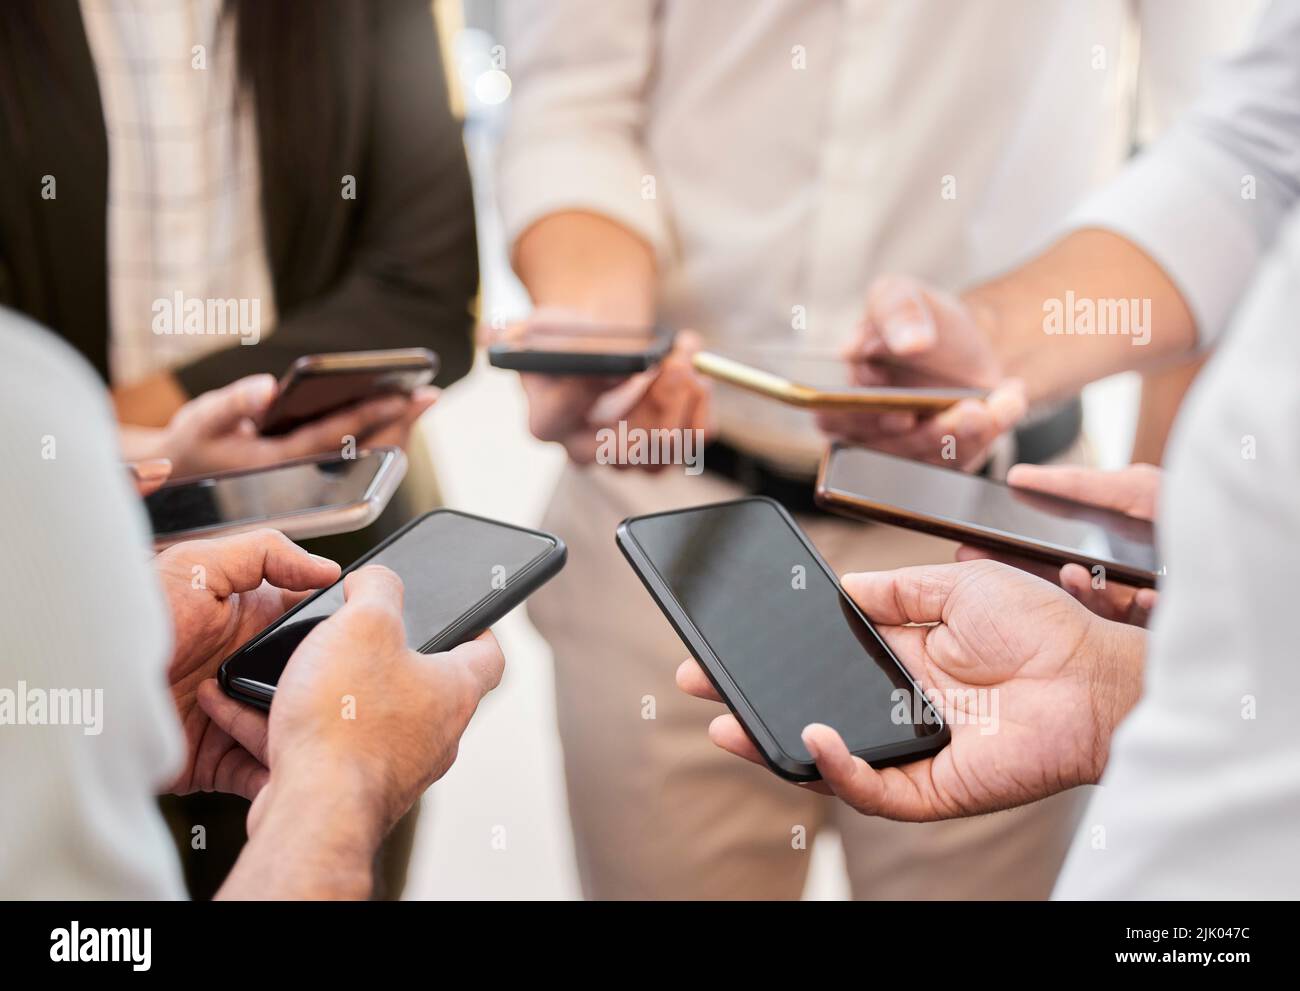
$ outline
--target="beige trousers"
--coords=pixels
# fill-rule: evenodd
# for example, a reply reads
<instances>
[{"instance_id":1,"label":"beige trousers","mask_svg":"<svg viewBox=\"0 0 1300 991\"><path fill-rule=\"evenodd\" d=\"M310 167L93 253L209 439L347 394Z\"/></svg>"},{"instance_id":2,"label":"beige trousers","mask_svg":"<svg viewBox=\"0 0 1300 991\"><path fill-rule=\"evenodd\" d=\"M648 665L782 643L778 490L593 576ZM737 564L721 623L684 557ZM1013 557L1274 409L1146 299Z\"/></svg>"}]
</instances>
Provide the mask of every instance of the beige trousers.
<instances>
[{"instance_id":1,"label":"beige trousers","mask_svg":"<svg viewBox=\"0 0 1300 991\"><path fill-rule=\"evenodd\" d=\"M558 715L577 858L584 894L595 899L795 899L802 893L814 836L828 825L841 835L853 897L862 899L1045 898L1050 892L1086 797L1081 788L1022 809L952 822L908 824L861 816L840 802L809 792L712 746L705 730L720 706L683 695L675 686L674 671L688 653L614 544L615 527L626 516L741 496L734 484L707 473L690 478L673 466L654 476L599 465L565 470L544 523L570 546L566 569L529 600L529 616L554 650ZM824 517L799 519L808 535L837 573L952 561L954 544L908 531Z\"/></svg>"}]
</instances>

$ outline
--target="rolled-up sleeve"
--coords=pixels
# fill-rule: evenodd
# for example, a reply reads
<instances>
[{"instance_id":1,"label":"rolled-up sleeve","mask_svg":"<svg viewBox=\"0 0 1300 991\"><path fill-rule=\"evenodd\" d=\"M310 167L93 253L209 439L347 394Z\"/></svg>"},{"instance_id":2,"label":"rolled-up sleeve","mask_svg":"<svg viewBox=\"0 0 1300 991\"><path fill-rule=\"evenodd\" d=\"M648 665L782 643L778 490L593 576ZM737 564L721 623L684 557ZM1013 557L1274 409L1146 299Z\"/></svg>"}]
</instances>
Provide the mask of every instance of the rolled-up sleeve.
<instances>
[{"instance_id":1,"label":"rolled-up sleeve","mask_svg":"<svg viewBox=\"0 0 1300 991\"><path fill-rule=\"evenodd\" d=\"M1178 286L1195 318L1201 345L1211 345L1225 327L1260 258L1274 241L1282 222L1300 195L1300 4L1275 0L1261 17L1251 43L1215 69L1196 108L1111 183L1083 203L1068 219L1070 229L1099 228L1113 231L1137 244L1158 263Z\"/></svg>"},{"instance_id":2,"label":"rolled-up sleeve","mask_svg":"<svg viewBox=\"0 0 1300 991\"><path fill-rule=\"evenodd\" d=\"M513 246L520 235L546 215L573 209L605 215L647 241L662 259L671 249L666 221L655 199L645 194L645 182L655 172L642 138L655 39L655 0L623 0L619 2L557 3L552 0L509 0L504 9L506 67L512 82L511 115L498 166L498 197L508 243Z\"/></svg>"}]
</instances>

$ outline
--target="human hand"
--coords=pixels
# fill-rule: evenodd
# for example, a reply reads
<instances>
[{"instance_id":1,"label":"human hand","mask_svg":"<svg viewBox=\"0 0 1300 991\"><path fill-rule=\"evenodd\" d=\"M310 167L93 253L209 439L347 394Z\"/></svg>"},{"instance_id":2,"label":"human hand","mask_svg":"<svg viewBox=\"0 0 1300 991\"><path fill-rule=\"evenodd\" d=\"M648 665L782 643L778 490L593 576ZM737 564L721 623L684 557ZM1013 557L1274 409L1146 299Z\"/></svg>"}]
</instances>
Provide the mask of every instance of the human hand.
<instances>
[{"instance_id":1,"label":"human hand","mask_svg":"<svg viewBox=\"0 0 1300 991\"><path fill-rule=\"evenodd\" d=\"M629 429L659 429L711 431L710 388L708 381L693 369L691 358L700 347L699 336L687 330L678 333L671 351L656 367L629 377L586 376L580 375L559 376L523 373L520 377L529 405L529 429L538 439L560 443L575 463L590 464L596 461L600 446L599 431L603 428L614 428L623 420ZM652 472L664 468L661 464L636 466Z\"/></svg>"},{"instance_id":2,"label":"human hand","mask_svg":"<svg viewBox=\"0 0 1300 991\"><path fill-rule=\"evenodd\" d=\"M123 446L129 460L163 457L171 459L176 475L203 474L227 469L256 467L335 450L341 451L350 437L357 443L380 443L385 436L405 438L413 422L437 399L437 390L419 390L410 397L392 396L373 399L303 425L283 436L263 437L255 426L276 395L277 383L271 375L253 375L189 400L162 429L123 426Z\"/></svg>"},{"instance_id":3,"label":"human hand","mask_svg":"<svg viewBox=\"0 0 1300 991\"><path fill-rule=\"evenodd\" d=\"M402 616L403 585L399 577L385 567L370 565L348 574L344 582L345 603L335 614L316 625L291 656L279 681L269 716L226 696L213 680L200 686L199 704L216 724L271 770L268 792L291 793L302 788L339 788L332 800L346 805L381 835L454 763L461 737L483 696L499 683L506 662L491 632L446 652L426 656L408 647ZM252 832L271 797L259 798L250 814L249 827Z\"/></svg>"},{"instance_id":4,"label":"human hand","mask_svg":"<svg viewBox=\"0 0 1300 991\"><path fill-rule=\"evenodd\" d=\"M817 424L828 437L866 446L907 458L973 469L983 463L993 442L1025 416L1027 405L1025 389L1020 381L1004 379L992 343L978 311L959 299L908 277L891 275L878 278L869 289L866 308L856 336L845 353L861 385L956 384L990 389L984 399L966 399L931 417L908 412L866 413L838 410L818 412Z\"/></svg>"},{"instance_id":5,"label":"human hand","mask_svg":"<svg viewBox=\"0 0 1300 991\"><path fill-rule=\"evenodd\" d=\"M1135 464L1113 472L1072 466L1045 466L1022 464L1012 467L1007 477L1008 484L1016 488L1053 495L1117 511L1142 520L1154 521L1162 474L1160 468L1146 464ZM1098 585L1089 569L1079 563L1069 563L1059 568L1041 562L964 545L957 550L957 558L962 561L986 558L1003 561L1057 583L1093 612L1105 618L1145 627L1158 601L1157 590L1149 588L1136 588L1104 578Z\"/></svg>"},{"instance_id":6,"label":"human hand","mask_svg":"<svg viewBox=\"0 0 1300 991\"><path fill-rule=\"evenodd\" d=\"M310 554L275 530L262 530L228 537L180 543L159 554L154 560L173 621L174 648L167 675L188 748L185 767L168 789L180 795L196 791L222 791L253 799L268 778L261 760L247 752L197 705L199 685L212 678L223 660L311 592L337 581L340 570L338 564Z\"/></svg>"},{"instance_id":7,"label":"human hand","mask_svg":"<svg viewBox=\"0 0 1300 991\"><path fill-rule=\"evenodd\" d=\"M1097 781L1106 764L1111 734L1139 696L1145 639L1142 631L1095 617L1059 589L1024 572L995 562L982 561L844 576L843 585L943 715L952 735L949 745L934 756L902 766L877 770L850 753L836 730L816 723L804 729L803 740L817 763L823 781L807 786L837 796L863 814L909 821L925 821L981 814L1025 804L1077 785ZM710 726L710 738L720 747L759 764L762 758L734 716L719 715ZM720 700L698 664L690 659L677 670L678 685L696 697ZM997 692L998 722L991 733L971 709L982 692Z\"/></svg>"}]
</instances>

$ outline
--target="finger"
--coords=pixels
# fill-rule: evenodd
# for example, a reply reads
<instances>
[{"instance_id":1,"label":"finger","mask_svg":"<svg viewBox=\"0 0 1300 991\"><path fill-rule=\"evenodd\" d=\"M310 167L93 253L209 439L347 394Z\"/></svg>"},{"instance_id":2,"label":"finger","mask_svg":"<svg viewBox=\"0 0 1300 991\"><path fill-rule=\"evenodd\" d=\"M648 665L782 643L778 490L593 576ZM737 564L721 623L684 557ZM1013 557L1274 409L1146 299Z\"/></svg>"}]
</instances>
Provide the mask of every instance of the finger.
<instances>
[{"instance_id":1,"label":"finger","mask_svg":"<svg viewBox=\"0 0 1300 991\"><path fill-rule=\"evenodd\" d=\"M156 491L166 482L172 471L172 463L170 459L164 458L160 458L127 463L127 467L132 477L138 494L143 497L147 496Z\"/></svg>"},{"instance_id":2,"label":"finger","mask_svg":"<svg viewBox=\"0 0 1300 991\"><path fill-rule=\"evenodd\" d=\"M694 658L687 658L679 667L676 672L676 682L679 688L687 694L703 699L716 702L724 701L698 663Z\"/></svg>"},{"instance_id":3,"label":"finger","mask_svg":"<svg viewBox=\"0 0 1300 991\"><path fill-rule=\"evenodd\" d=\"M475 639L459 645L447 653L447 659L461 665L471 677L477 691L476 700L480 700L500 684L504 672L505 658L498 642L491 631L485 631Z\"/></svg>"},{"instance_id":4,"label":"finger","mask_svg":"<svg viewBox=\"0 0 1300 991\"><path fill-rule=\"evenodd\" d=\"M810 724L802 733L803 742L816 763L823 782L833 794L863 814L899 816L910 803L899 800L907 798L907 789L900 790L896 787L892 795L881 774L860 758L851 754L840 736L833 728L820 724Z\"/></svg>"},{"instance_id":5,"label":"finger","mask_svg":"<svg viewBox=\"0 0 1300 991\"><path fill-rule=\"evenodd\" d=\"M934 315L923 286L917 280L902 276L887 275L877 279L868 290L867 315L870 323L878 329L881 338L891 353L897 356L910 356L927 351L935 344L937 333Z\"/></svg>"},{"instance_id":6,"label":"finger","mask_svg":"<svg viewBox=\"0 0 1300 991\"><path fill-rule=\"evenodd\" d=\"M1133 603L1130 611L1129 622L1134 625L1145 627L1149 625L1151 615L1156 607L1159 596L1155 589L1143 588L1138 590L1134 597Z\"/></svg>"},{"instance_id":7,"label":"finger","mask_svg":"<svg viewBox=\"0 0 1300 991\"><path fill-rule=\"evenodd\" d=\"M277 382L270 374L259 374L240 379L222 388L203 393L180 410L200 437L216 437L230 432L244 420L258 420L270 404L277 391Z\"/></svg>"},{"instance_id":8,"label":"finger","mask_svg":"<svg viewBox=\"0 0 1300 991\"><path fill-rule=\"evenodd\" d=\"M194 779L203 789L254 799L269 778L266 768L214 722L208 722L198 743L195 753Z\"/></svg>"},{"instance_id":9,"label":"finger","mask_svg":"<svg viewBox=\"0 0 1300 991\"><path fill-rule=\"evenodd\" d=\"M712 742L722 749L759 765L766 766L762 756L744 731L740 724L732 714L717 716L710 724L708 733Z\"/></svg>"},{"instance_id":10,"label":"finger","mask_svg":"<svg viewBox=\"0 0 1300 991\"><path fill-rule=\"evenodd\" d=\"M371 564L350 572L344 580L344 607L335 615L340 615L351 606L353 612L367 609L387 613L401 622L404 597L404 586L400 577L393 571L381 565Z\"/></svg>"},{"instance_id":11,"label":"finger","mask_svg":"<svg viewBox=\"0 0 1300 991\"><path fill-rule=\"evenodd\" d=\"M224 693L214 678L200 683L197 694L197 700L200 707L210 720L262 765L267 765L267 737L268 717L264 712L230 697Z\"/></svg>"},{"instance_id":12,"label":"finger","mask_svg":"<svg viewBox=\"0 0 1300 991\"><path fill-rule=\"evenodd\" d=\"M1138 514L1151 499L1152 493L1158 484L1159 470L1151 466L1132 466L1128 469L1109 471L1072 466L1053 466L1018 464L1011 468L1007 476L1008 484L1018 488L1055 495L1098 506Z\"/></svg>"},{"instance_id":13,"label":"finger","mask_svg":"<svg viewBox=\"0 0 1300 991\"><path fill-rule=\"evenodd\" d=\"M410 401L406 396L390 396L359 403L340 412L299 427L283 437L265 442L274 450L277 459L290 459L342 448L349 439L355 441L381 427L399 420L408 412Z\"/></svg>"},{"instance_id":14,"label":"finger","mask_svg":"<svg viewBox=\"0 0 1300 991\"><path fill-rule=\"evenodd\" d=\"M177 555L203 564L208 572L208 585L220 594L251 591L259 587L264 579L277 588L300 591L323 588L338 580L340 569L337 563L310 553L297 545L282 533L270 528L247 533L178 545L174 550ZM224 590L213 581L223 578L228 585Z\"/></svg>"},{"instance_id":15,"label":"finger","mask_svg":"<svg viewBox=\"0 0 1300 991\"><path fill-rule=\"evenodd\" d=\"M842 577L843 588L868 617L879 623L893 625L912 623L929 623L941 621L947 601L959 581L970 574L969 568L979 565L948 564L929 566L917 566L882 572L849 573Z\"/></svg>"}]
</instances>

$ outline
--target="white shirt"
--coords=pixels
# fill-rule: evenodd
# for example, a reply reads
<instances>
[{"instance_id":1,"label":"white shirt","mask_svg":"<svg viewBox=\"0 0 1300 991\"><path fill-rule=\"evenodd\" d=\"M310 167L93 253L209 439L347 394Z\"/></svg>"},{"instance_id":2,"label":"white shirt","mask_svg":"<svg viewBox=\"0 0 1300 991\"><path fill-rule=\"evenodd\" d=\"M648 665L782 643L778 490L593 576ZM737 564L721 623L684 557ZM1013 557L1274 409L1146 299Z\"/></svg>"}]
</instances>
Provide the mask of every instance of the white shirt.
<instances>
[{"instance_id":1,"label":"white shirt","mask_svg":"<svg viewBox=\"0 0 1300 991\"><path fill-rule=\"evenodd\" d=\"M0 897L11 899L184 898L185 894L174 846L156 805L157 789L178 772L182 752L180 729L164 674L170 651L169 619L150 560L151 543L143 508L119 459L116 432L103 387L85 361L57 337L9 311L0 312L0 523L4 552L0 583ZM64 723L42 724L55 709L55 692L80 695L80 710L61 704Z\"/></svg>"},{"instance_id":2,"label":"white shirt","mask_svg":"<svg viewBox=\"0 0 1300 991\"><path fill-rule=\"evenodd\" d=\"M240 342L236 334L157 332L177 325L175 300L211 300L244 300L250 323L255 299L259 338L275 325L275 304L263 232L258 140L251 94L238 85L235 16L222 16L223 0L186 0L162 3L139 0L81 0L82 18L97 72L108 142L109 178L107 218L111 376L115 384L127 384ZM160 315L171 322L155 324Z\"/></svg>"},{"instance_id":3,"label":"white shirt","mask_svg":"<svg viewBox=\"0 0 1300 991\"><path fill-rule=\"evenodd\" d=\"M661 270L660 316L668 325L696 327L712 347L775 342L834 352L850 339L872 276L894 270L957 289L992 275L1042 248L1072 206L1125 158L1134 132L1135 95L1141 95L1144 124L1159 127L1196 92L1201 58L1234 43L1252 6L1207 0L984 0L978 4L931 0L623 0L617 3L564 0L510 0L505 9L507 71L513 79L511 124L501 154L499 197L509 240L549 213L570 209L598 212L625 225L655 246ZM715 402L723 435L775 461L802 468L815 461L822 443L809 415L720 387ZM1129 78L1136 27L1142 38L1141 78Z\"/></svg>"},{"instance_id":4,"label":"white shirt","mask_svg":"<svg viewBox=\"0 0 1300 991\"><path fill-rule=\"evenodd\" d=\"M1296 704L1300 697L1300 642L1294 628L1297 604L1296 554L1300 544L1300 336L1295 327L1300 300L1300 7L1290 1L1275 4L1262 22L1256 45L1225 68L1215 90L1190 118L1079 216L1116 227L1145 246L1181 287L1207 330L1221 323L1246 285L1250 263L1261 255L1291 208L1284 238L1212 362L1197 381L1174 430L1160 509L1160 532L1168 569L1150 643L1144 697L1115 735L1107 772L1083 822L1054 894L1060 898L1294 899L1300 895L1300 735L1296 728ZM1242 200L1241 178L1257 178L1258 199Z\"/></svg>"}]
</instances>

